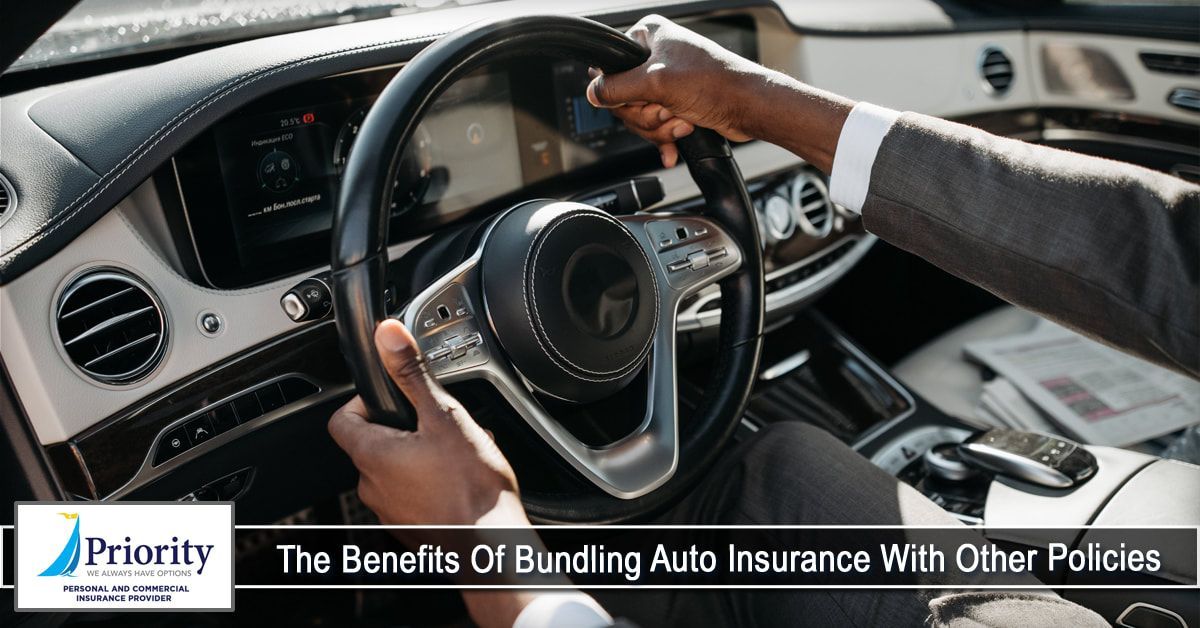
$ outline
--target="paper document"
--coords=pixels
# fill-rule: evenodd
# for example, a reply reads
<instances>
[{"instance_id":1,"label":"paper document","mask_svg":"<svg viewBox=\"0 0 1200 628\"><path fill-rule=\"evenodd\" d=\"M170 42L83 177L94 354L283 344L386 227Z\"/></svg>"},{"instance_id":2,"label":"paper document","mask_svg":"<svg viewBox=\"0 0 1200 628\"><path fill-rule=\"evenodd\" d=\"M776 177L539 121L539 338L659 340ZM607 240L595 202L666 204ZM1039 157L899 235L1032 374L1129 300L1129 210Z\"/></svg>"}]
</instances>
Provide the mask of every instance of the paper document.
<instances>
[{"instance_id":1,"label":"paper document","mask_svg":"<svg viewBox=\"0 0 1200 628\"><path fill-rule=\"evenodd\" d=\"M1065 434L1089 444L1124 446L1148 440L1200 422L1200 383L1098 343L1052 323L1045 322L1029 333L969 343L965 348L967 355L988 366L1001 377L985 385L981 408L984 418L1031 431L1051 431L1055 424ZM1013 398L1017 390L1024 399Z\"/></svg>"},{"instance_id":2,"label":"paper document","mask_svg":"<svg viewBox=\"0 0 1200 628\"><path fill-rule=\"evenodd\" d=\"M997 427L1006 427L1018 430L1054 434L1062 433L1070 437L1078 439L1077 435L1054 425L1041 410L1029 402L1015 386L1005 378L999 377L984 384L982 397L980 403L980 410L984 417Z\"/></svg>"}]
</instances>

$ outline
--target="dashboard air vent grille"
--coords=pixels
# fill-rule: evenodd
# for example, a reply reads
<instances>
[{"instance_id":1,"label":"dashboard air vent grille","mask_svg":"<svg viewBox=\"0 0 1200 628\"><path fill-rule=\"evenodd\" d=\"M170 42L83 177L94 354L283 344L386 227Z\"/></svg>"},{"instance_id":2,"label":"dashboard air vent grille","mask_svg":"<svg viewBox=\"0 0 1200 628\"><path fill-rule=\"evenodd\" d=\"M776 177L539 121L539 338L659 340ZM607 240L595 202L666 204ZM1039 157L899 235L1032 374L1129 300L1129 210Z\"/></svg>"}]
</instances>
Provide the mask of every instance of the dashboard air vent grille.
<instances>
[{"instance_id":1,"label":"dashboard air vent grille","mask_svg":"<svg viewBox=\"0 0 1200 628\"><path fill-rule=\"evenodd\" d=\"M797 224L807 235L818 238L823 238L831 232L834 220L834 210L828 194L828 190L823 180L815 174L806 172L796 177L793 182L791 192L791 201Z\"/></svg>"},{"instance_id":2,"label":"dashboard air vent grille","mask_svg":"<svg viewBox=\"0 0 1200 628\"><path fill-rule=\"evenodd\" d=\"M13 189L7 180L0 174L0 223L15 205L16 198Z\"/></svg>"},{"instance_id":3,"label":"dashboard air vent grille","mask_svg":"<svg viewBox=\"0 0 1200 628\"><path fill-rule=\"evenodd\" d=\"M125 384L138 380L156 367L161 360L166 346L167 326L163 308L155 296L145 284L122 271L105 269L90 272L73 281L60 298L56 316L58 338L71 362L91 378L110 384Z\"/></svg>"},{"instance_id":4,"label":"dashboard air vent grille","mask_svg":"<svg viewBox=\"0 0 1200 628\"><path fill-rule=\"evenodd\" d=\"M990 93L998 96L1007 92L1011 87L1014 77L1013 65L1007 54L999 48L990 46L983 50L980 56L979 69L982 78Z\"/></svg>"},{"instance_id":5,"label":"dashboard air vent grille","mask_svg":"<svg viewBox=\"0 0 1200 628\"><path fill-rule=\"evenodd\" d=\"M1177 53L1157 53L1141 52L1139 56L1144 66L1150 71L1174 74L1194 76L1200 75L1200 56Z\"/></svg>"}]
</instances>

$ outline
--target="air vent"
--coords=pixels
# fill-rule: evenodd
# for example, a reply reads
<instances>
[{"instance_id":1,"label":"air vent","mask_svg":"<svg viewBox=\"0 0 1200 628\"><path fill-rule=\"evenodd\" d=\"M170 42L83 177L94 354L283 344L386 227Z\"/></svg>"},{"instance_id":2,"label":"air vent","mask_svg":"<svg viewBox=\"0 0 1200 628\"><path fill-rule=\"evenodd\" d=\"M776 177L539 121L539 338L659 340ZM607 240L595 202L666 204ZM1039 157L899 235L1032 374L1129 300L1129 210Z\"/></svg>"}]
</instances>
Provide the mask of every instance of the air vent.
<instances>
[{"instance_id":1,"label":"air vent","mask_svg":"<svg viewBox=\"0 0 1200 628\"><path fill-rule=\"evenodd\" d=\"M144 283L122 271L110 269L91 271L72 282L64 292L58 305L56 322L59 341L73 364L90 377L108 384L127 384L142 378L156 367L164 354L168 330L162 307L157 298Z\"/></svg>"},{"instance_id":2,"label":"air vent","mask_svg":"<svg viewBox=\"0 0 1200 628\"><path fill-rule=\"evenodd\" d=\"M5 218L15 206L16 202L16 197L12 187L8 180L0 174L0 222L3 222Z\"/></svg>"},{"instance_id":3,"label":"air vent","mask_svg":"<svg viewBox=\"0 0 1200 628\"><path fill-rule=\"evenodd\" d=\"M1200 56L1177 53L1157 53L1141 52L1139 56L1144 66L1150 71L1157 72L1191 76L1200 76Z\"/></svg>"},{"instance_id":4,"label":"air vent","mask_svg":"<svg viewBox=\"0 0 1200 628\"><path fill-rule=\"evenodd\" d=\"M802 173L793 180L791 191L791 202L797 224L807 235L817 238L823 238L832 231L834 214L833 205L829 198L827 187L820 177L812 173Z\"/></svg>"},{"instance_id":5,"label":"air vent","mask_svg":"<svg viewBox=\"0 0 1200 628\"><path fill-rule=\"evenodd\" d=\"M998 96L1002 95L1010 89L1014 76L1014 71L1010 58L1001 48L990 46L983 49L980 56L979 65L979 72L986 88L991 94Z\"/></svg>"}]
</instances>

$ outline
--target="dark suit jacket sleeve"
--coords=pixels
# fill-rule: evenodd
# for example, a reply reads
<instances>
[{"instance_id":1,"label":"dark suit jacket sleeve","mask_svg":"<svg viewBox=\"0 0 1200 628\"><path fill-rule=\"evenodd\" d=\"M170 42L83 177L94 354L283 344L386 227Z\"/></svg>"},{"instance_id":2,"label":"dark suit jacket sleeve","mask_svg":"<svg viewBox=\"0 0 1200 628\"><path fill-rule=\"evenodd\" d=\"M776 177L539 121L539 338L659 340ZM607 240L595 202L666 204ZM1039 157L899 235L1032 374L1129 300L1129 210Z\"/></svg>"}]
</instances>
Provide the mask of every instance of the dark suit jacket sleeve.
<instances>
[{"instance_id":1,"label":"dark suit jacket sleeve","mask_svg":"<svg viewBox=\"0 0 1200 628\"><path fill-rule=\"evenodd\" d=\"M913 113L903 113L880 145L862 212L865 227L882 238L1010 302L1145 359L1200 378L1200 187L1144 168L994 136L977 129Z\"/></svg>"}]
</instances>

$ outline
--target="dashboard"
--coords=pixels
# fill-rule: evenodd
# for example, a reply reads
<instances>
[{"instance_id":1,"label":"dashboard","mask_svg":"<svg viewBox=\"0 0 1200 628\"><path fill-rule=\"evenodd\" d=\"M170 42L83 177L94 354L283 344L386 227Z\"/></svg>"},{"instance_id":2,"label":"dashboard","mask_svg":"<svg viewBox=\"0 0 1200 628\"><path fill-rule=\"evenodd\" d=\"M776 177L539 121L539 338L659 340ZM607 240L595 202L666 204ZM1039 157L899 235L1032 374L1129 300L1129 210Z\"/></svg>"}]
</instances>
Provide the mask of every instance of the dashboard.
<instances>
[{"instance_id":1,"label":"dashboard","mask_svg":"<svg viewBox=\"0 0 1200 628\"><path fill-rule=\"evenodd\" d=\"M324 263L328 259L330 226L344 166L371 105L399 68L393 67L348 73L306 83L271 94L221 120L177 154L172 163L181 203L204 280L215 288L242 288ZM400 156L391 202L393 240L408 240L496 207L518 191L530 196L589 170L620 170L631 156L654 154L649 144L628 131L610 112L590 106L584 95L589 76L583 63L544 58L525 59L482 69L450 86L437 100ZM758 58L754 20L733 17L693 21L688 25L742 56Z\"/></svg>"},{"instance_id":2,"label":"dashboard","mask_svg":"<svg viewBox=\"0 0 1200 628\"><path fill-rule=\"evenodd\" d=\"M329 228L344 165L371 105L392 75L439 34L472 21L543 9L538 2L514 0L266 37L206 50L155 64L4 95L0 118L4 150L0 179L13 200L0 219L0 326L6 375L30 430L69 493L94 499L135 495L172 500L237 467L259 466L256 485L285 494L304 482L322 482L319 471L262 463L263 455L318 460L329 409L352 389L329 320L297 324L281 309L281 297L329 264ZM421 242L531 197L588 198L598 189L645 176L661 181L665 199L654 210L694 209L696 188L685 168L661 169L655 150L583 100L587 68L546 58L481 69L444 93L401 158L393 197L392 260L400 260ZM1042 41L1091 44L1096 33L1030 32L990 21L979 28L957 28L932 1L905 32L840 34L829 24L898 23L858 3L643 3L582 0L565 9L624 26L652 9L684 22L731 49L808 82L854 98L957 119L989 112L1017 125L993 130L1035 139L1039 130L1020 120L1047 107L1104 109L1083 97L1043 94L1034 52ZM829 203L825 177L783 149L757 141L733 147L758 210L764 248L767 314L778 321L811 301L861 260L875 241L857 220ZM149 313L135 321L161 334L127 355L146 359L137 376L99 382L63 344L75 330L56 316L81 278L98 279L98 269L116 275L112 288ZM1142 68L1140 51L1193 53L1194 38L1151 42L1109 36L1109 48L1137 86L1136 99L1119 107L1140 117L1193 125L1195 113L1176 111L1163 98L1180 79ZM193 422L228 420L227 406L251 406L251 418L159 464L158 447ZM716 287L681 303L678 329L692 340L713 331L721 315ZM1006 50L1019 72L1007 93L989 92L979 76L979 51L996 47Z\"/></svg>"}]
</instances>

